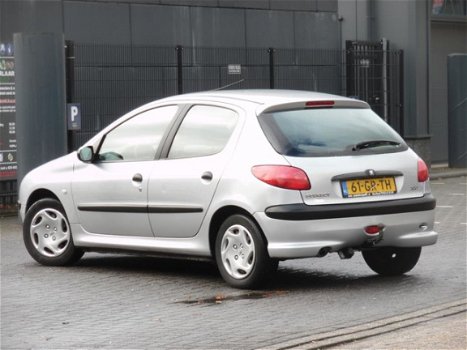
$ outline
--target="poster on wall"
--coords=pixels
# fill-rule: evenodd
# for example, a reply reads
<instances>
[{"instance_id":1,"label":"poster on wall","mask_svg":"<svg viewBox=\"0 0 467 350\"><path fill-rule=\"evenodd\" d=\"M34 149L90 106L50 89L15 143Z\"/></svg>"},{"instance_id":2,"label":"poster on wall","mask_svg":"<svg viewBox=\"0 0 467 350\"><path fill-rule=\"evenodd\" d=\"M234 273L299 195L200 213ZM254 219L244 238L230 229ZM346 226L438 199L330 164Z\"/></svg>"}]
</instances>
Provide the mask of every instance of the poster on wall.
<instances>
[{"instance_id":1,"label":"poster on wall","mask_svg":"<svg viewBox=\"0 0 467 350\"><path fill-rule=\"evenodd\" d=\"M15 84L15 74L14 51L12 43L0 43L0 181L16 179L17 166L16 153L16 119Z\"/></svg>"}]
</instances>

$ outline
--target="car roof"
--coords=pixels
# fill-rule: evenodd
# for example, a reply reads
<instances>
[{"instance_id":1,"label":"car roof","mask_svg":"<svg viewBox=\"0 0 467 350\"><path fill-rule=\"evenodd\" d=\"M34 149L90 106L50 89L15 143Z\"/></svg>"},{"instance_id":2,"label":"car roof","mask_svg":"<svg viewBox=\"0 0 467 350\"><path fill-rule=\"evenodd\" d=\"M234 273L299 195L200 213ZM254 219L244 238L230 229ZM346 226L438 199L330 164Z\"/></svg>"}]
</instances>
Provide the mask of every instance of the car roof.
<instances>
[{"instance_id":1,"label":"car roof","mask_svg":"<svg viewBox=\"0 0 467 350\"><path fill-rule=\"evenodd\" d=\"M273 89L237 89L239 90L206 91L176 95L153 101L141 106L130 112L133 115L154 107L174 103L187 104L220 102L243 107L252 107L255 111L257 115L264 113L282 110L286 110L306 108L310 107L307 103L318 101L333 101L333 107L344 108L370 108L369 104L363 101L341 96L318 92L295 90ZM326 107L317 105L316 107Z\"/></svg>"},{"instance_id":2,"label":"car roof","mask_svg":"<svg viewBox=\"0 0 467 350\"><path fill-rule=\"evenodd\" d=\"M296 90L274 89L240 89L236 90L207 91L191 93L173 96L166 99L174 100L183 99L226 99L247 101L259 104L269 104L273 102L280 104L283 103L298 101L316 101L325 99L328 100L352 100L352 99L336 95L317 92Z\"/></svg>"},{"instance_id":3,"label":"car roof","mask_svg":"<svg viewBox=\"0 0 467 350\"><path fill-rule=\"evenodd\" d=\"M157 101L159 102L198 101L211 101L228 102L236 104L247 103L252 103L258 105L257 112L259 113L276 109L280 109L286 107L292 108L299 107L307 102L320 101L335 101L341 107L364 108L369 108L368 104L365 102L341 96L318 92L295 90L271 89L241 89L237 90L208 91L191 93L173 96Z\"/></svg>"}]
</instances>

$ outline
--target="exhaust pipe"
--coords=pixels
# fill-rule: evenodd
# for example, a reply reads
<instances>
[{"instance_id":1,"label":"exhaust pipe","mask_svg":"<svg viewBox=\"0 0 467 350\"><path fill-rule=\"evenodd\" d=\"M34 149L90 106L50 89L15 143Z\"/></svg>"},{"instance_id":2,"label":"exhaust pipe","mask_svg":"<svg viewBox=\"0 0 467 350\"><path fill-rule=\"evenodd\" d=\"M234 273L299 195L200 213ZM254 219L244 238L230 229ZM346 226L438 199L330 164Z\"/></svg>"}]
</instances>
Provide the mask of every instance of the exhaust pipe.
<instances>
[{"instance_id":1,"label":"exhaust pipe","mask_svg":"<svg viewBox=\"0 0 467 350\"><path fill-rule=\"evenodd\" d=\"M320 249L318 253L317 257L323 257L325 256L330 252L331 248L329 247L324 247Z\"/></svg>"},{"instance_id":2,"label":"exhaust pipe","mask_svg":"<svg viewBox=\"0 0 467 350\"><path fill-rule=\"evenodd\" d=\"M350 248L345 248L339 251L338 250L338 254L341 259L349 259L353 257L354 253L354 249Z\"/></svg>"}]
</instances>

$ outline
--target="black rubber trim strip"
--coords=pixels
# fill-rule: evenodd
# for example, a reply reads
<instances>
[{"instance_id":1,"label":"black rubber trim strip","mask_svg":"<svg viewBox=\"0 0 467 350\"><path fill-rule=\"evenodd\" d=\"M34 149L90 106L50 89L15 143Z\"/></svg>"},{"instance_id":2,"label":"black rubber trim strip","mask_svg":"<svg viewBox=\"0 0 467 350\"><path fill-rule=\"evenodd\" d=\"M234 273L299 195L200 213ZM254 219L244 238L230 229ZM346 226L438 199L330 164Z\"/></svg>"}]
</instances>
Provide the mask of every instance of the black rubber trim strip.
<instances>
[{"instance_id":1,"label":"black rubber trim strip","mask_svg":"<svg viewBox=\"0 0 467 350\"><path fill-rule=\"evenodd\" d=\"M165 207L163 206L159 207L155 206L151 207L145 206L78 206L78 210L82 211L93 212L99 212L122 213L198 213L203 212L203 209L199 207Z\"/></svg>"},{"instance_id":2,"label":"black rubber trim strip","mask_svg":"<svg viewBox=\"0 0 467 350\"><path fill-rule=\"evenodd\" d=\"M78 210L82 211L93 212L109 212L120 213L118 212L125 213L147 213L148 211L147 206L102 206L84 205L82 206L78 206Z\"/></svg>"},{"instance_id":3,"label":"black rubber trim strip","mask_svg":"<svg viewBox=\"0 0 467 350\"><path fill-rule=\"evenodd\" d=\"M152 206L154 207L149 206L148 208L148 212L151 213L196 213L203 212L203 209L199 207L172 207Z\"/></svg>"},{"instance_id":4,"label":"black rubber trim strip","mask_svg":"<svg viewBox=\"0 0 467 350\"><path fill-rule=\"evenodd\" d=\"M265 211L267 216L274 219L295 221L302 220L334 219L341 218L378 215L383 215L423 211L433 210L436 206L436 199L430 194L423 197L407 199L361 203L341 204L319 205L294 204L274 206L268 207Z\"/></svg>"}]
</instances>

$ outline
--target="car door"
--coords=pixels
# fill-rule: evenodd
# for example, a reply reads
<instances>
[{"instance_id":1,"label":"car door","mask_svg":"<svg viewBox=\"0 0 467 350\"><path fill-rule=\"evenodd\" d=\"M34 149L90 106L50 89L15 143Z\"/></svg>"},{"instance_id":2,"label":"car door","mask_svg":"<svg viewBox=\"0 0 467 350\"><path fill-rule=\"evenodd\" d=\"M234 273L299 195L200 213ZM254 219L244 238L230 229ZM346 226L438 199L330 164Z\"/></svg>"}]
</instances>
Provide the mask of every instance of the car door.
<instances>
[{"instance_id":1,"label":"car door","mask_svg":"<svg viewBox=\"0 0 467 350\"><path fill-rule=\"evenodd\" d=\"M157 163L152 171L149 181L148 200L149 218L155 237L183 238L195 236L198 231L211 201L222 173L232 153L232 147L227 146L238 123L239 114L231 109L217 106L195 105L190 108L181 123L166 154L166 159Z\"/></svg>"},{"instance_id":2,"label":"car door","mask_svg":"<svg viewBox=\"0 0 467 350\"><path fill-rule=\"evenodd\" d=\"M104 136L98 151L92 163L77 162L74 172L72 184L74 201L77 208L80 223L86 231L97 234L139 236L153 236L148 219L147 206L147 193L150 172L156 162L155 157L162 140L167 134L172 121L174 120L178 110L178 106L164 106L140 113L114 128Z\"/></svg>"}]
</instances>

